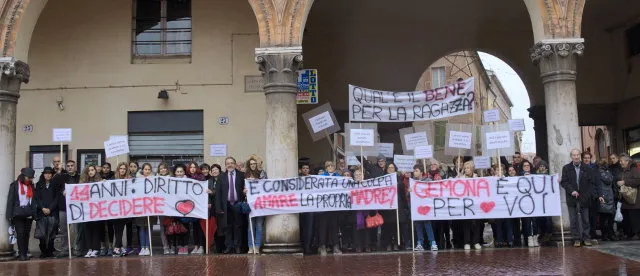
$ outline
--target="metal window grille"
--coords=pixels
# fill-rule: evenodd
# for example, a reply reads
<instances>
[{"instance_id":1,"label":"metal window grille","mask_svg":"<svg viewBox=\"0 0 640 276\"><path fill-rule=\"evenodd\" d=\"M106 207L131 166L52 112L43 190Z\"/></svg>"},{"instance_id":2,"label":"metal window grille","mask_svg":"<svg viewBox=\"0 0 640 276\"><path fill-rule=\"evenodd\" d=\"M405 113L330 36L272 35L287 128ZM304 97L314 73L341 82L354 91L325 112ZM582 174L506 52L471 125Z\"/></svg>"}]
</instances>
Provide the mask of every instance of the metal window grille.
<instances>
[{"instance_id":1,"label":"metal window grille","mask_svg":"<svg viewBox=\"0 0 640 276\"><path fill-rule=\"evenodd\" d=\"M192 31L191 0L134 0L133 5L132 34L132 54L137 57L152 56L160 57L167 56L190 56L192 51Z\"/></svg>"}]
</instances>

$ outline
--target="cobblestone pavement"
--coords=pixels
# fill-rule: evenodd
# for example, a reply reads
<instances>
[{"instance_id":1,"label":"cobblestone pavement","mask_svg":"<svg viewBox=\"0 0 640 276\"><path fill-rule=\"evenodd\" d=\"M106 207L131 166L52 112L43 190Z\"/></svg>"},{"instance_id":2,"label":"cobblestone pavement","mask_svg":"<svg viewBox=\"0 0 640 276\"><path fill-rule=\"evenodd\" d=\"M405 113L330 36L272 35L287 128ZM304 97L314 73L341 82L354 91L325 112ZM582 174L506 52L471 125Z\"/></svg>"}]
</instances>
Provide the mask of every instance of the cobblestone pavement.
<instances>
[{"instance_id":1,"label":"cobblestone pavement","mask_svg":"<svg viewBox=\"0 0 640 276\"><path fill-rule=\"evenodd\" d=\"M340 256L307 256L281 255L259 256L234 255L198 256L168 256L83 259L34 260L27 262L14 262L0 263L0 275L20 276L25 275L154 275L337 275L478 275L482 276L495 275L640 275L640 262L604 253L597 251L604 249L570 248L542 248L526 249L488 249L468 252L460 251L422 252L414 254L407 252L396 253L348 254Z\"/></svg>"}]
</instances>

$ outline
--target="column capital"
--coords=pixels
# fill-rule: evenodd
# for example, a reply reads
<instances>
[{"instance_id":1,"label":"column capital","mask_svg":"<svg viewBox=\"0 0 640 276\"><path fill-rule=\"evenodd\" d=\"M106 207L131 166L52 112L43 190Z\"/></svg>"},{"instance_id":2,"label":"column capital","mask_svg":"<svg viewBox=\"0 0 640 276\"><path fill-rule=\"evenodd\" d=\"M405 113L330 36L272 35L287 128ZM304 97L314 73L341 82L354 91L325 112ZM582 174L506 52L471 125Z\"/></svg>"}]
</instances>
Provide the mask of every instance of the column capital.
<instances>
[{"instance_id":1,"label":"column capital","mask_svg":"<svg viewBox=\"0 0 640 276\"><path fill-rule=\"evenodd\" d=\"M297 93L297 72L302 66L303 59L301 47L282 47L280 48L257 48L255 61L258 65L264 79L264 88L265 94L276 93Z\"/></svg>"},{"instance_id":2,"label":"column capital","mask_svg":"<svg viewBox=\"0 0 640 276\"><path fill-rule=\"evenodd\" d=\"M30 74L30 69L28 64L13 57L0 57L0 102L6 102L17 103L19 96L20 84L29 82Z\"/></svg>"},{"instance_id":3,"label":"column capital","mask_svg":"<svg viewBox=\"0 0 640 276\"><path fill-rule=\"evenodd\" d=\"M583 55L584 51L584 39L553 39L551 40L544 40L537 43L530 49L530 55L533 63L540 67L543 84L559 81L575 81L577 73L576 69L577 57Z\"/></svg>"}]
</instances>

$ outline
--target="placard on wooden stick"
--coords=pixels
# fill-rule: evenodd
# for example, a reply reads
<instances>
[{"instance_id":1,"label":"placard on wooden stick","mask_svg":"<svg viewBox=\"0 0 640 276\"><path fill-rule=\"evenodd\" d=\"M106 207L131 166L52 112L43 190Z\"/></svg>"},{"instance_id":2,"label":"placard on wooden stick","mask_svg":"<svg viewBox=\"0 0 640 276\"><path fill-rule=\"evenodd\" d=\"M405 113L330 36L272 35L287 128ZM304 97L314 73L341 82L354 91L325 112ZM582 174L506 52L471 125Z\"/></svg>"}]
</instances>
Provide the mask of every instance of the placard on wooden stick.
<instances>
[{"instance_id":1,"label":"placard on wooden stick","mask_svg":"<svg viewBox=\"0 0 640 276\"><path fill-rule=\"evenodd\" d=\"M339 131L341 129L336 119L331 107L329 103L326 103L303 114L302 116L307 127L314 142L325 138L329 135Z\"/></svg>"}]
</instances>

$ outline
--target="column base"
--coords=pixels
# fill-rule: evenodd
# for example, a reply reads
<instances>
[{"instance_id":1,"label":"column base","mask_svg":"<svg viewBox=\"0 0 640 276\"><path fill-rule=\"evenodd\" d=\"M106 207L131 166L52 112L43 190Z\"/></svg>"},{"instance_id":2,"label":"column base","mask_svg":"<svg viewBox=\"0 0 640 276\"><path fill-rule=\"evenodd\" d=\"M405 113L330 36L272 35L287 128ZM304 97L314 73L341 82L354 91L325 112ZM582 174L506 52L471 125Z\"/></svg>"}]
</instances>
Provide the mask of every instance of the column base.
<instances>
[{"instance_id":1,"label":"column base","mask_svg":"<svg viewBox=\"0 0 640 276\"><path fill-rule=\"evenodd\" d=\"M11 261L15 260L14 251L12 250L8 251L0 251L0 262L4 262Z\"/></svg>"},{"instance_id":2,"label":"column base","mask_svg":"<svg viewBox=\"0 0 640 276\"><path fill-rule=\"evenodd\" d=\"M265 244L262 249L262 253L267 254L291 254L302 253L303 249L300 243L272 243L270 244Z\"/></svg>"}]
</instances>

